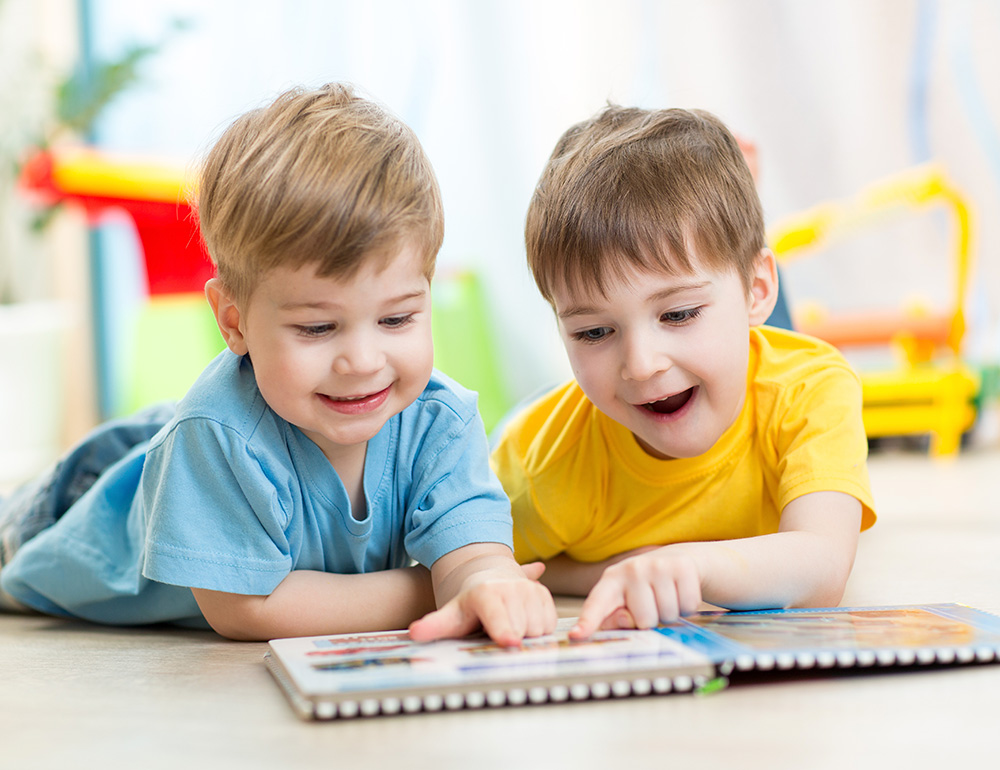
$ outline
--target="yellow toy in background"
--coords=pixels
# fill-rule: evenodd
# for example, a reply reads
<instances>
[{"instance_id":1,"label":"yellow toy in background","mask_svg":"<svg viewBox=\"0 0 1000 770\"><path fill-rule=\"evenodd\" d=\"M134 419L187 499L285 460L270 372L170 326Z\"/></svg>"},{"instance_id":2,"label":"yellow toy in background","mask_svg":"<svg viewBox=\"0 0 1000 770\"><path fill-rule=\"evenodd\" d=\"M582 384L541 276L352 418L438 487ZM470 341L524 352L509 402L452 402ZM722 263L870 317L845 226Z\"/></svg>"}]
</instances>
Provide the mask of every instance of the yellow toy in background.
<instances>
[{"instance_id":1,"label":"yellow toy in background","mask_svg":"<svg viewBox=\"0 0 1000 770\"><path fill-rule=\"evenodd\" d=\"M874 183L851 199L825 203L777 223L769 232L769 242L779 261L788 261L809 250L818 250L889 218L939 205L947 208L952 215L953 227L951 262L953 282L950 306L940 313L920 306L884 311L834 315L814 306L796 314L795 329L825 340L841 349L889 347L896 352L897 365L884 370L860 371L863 387L863 418L868 437L931 434L931 452L936 456L952 456L960 449L962 435L976 422L975 400L979 389L978 376L962 359L966 328L965 305L971 268L971 216L964 197L937 165L924 165Z\"/></svg>"}]
</instances>

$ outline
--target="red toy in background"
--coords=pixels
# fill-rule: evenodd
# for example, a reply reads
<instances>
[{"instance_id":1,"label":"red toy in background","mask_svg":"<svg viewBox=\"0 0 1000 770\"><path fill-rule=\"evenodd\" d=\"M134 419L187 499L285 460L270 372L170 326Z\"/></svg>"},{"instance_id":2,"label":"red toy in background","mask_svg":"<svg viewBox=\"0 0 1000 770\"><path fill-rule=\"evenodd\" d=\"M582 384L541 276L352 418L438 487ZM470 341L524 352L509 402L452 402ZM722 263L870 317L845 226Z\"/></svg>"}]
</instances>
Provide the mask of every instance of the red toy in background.
<instances>
[{"instance_id":1,"label":"red toy in background","mask_svg":"<svg viewBox=\"0 0 1000 770\"><path fill-rule=\"evenodd\" d=\"M114 156L88 148L39 153L29 159L22 171L21 181L24 188L49 203L66 201L81 205L92 222L97 222L111 209L123 209L133 221L142 247L149 295L202 292L205 282L214 275L214 269L203 247L192 207L187 198L190 181L183 167L149 160Z\"/></svg>"},{"instance_id":2,"label":"red toy in background","mask_svg":"<svg viewBox=\"0 0 1000 770\"><path fill-rule=\"evenodd\" d=\"M224 347L204 294L204 283L214 275L214 267L203 247L194 212L188 196L194 185L194 170L162 160L115 155L91 148L61 148L32 156L22 169L21 186L28 194L49 205L63 202L81 207L93 226L115 211L124 211L134 226L139 241L148 297L136 316L134 333L102 340L98 343L120 345L115 354L121 361L114 371L104 370L104 411L110 416L129 413L152 403L180 399L210 360Z\"/></svg>"}]
</instances>

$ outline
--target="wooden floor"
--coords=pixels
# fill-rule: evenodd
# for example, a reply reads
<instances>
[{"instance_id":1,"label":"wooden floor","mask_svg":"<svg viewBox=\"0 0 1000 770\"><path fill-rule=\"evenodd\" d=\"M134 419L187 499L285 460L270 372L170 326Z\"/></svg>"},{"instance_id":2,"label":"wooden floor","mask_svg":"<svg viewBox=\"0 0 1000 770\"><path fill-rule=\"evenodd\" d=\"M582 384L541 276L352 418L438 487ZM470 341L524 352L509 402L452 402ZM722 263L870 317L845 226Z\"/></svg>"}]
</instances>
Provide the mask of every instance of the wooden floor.
<instances>
[{"instance_id":1,"label":"wooden floor","mask_svg":"<svg viewBox=\"0 0 1000 770\"><path fill-rule=\"evenodd\" d=\"M307 724L297 720L262 664L264 645L226 642L211 634L171 629L117 630L46 618L0 615L0 768L313 768L557 768L682 767L797 768L996 767L999 760L995 737L1000 710L1000 665L742 685L708 696L670 696ZM870 463L880 522L863 537L845 604L864 605L958 601L1000 613L1000 452L969 453L952 463L934 462L919 454L877 454Z\"/></svg>"}]
</instances>

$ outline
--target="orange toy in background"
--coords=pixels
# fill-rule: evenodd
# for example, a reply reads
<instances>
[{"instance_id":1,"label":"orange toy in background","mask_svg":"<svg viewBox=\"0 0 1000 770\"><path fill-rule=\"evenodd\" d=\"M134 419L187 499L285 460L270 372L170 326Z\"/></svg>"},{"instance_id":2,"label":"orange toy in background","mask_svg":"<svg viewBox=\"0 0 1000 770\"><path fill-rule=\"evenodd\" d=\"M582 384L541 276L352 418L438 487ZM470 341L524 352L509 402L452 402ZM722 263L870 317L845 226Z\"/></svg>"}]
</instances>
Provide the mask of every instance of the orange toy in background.
<instances>
[{"instance_id":1,"label":"orange toy in background","mask_svg":"<svg viewBox=\"0 0 1000 770\"><path fill-rule=\"evenodd\" d=\"M899 365L888 370L860 371L863 387L865 429L870 437L930 434L932 455L952 456L960 449L962 434L971 428L976 418L975 400L979 387L978 377L962 359L966 329L965 306L971 269L971 216L964 198L938 165L924 165L874 183L851 199L822 204L776 224L769 233L769 241L780 262L800 257L807 250L817 250L888 219L941 204L952 214L953 228L951 262L953 280L951 306L936 313L922 306L836 316L814 305L795 315L796 329L826 340L844 350L885 346L894 349Z\"/></svg>"}]
</instances>

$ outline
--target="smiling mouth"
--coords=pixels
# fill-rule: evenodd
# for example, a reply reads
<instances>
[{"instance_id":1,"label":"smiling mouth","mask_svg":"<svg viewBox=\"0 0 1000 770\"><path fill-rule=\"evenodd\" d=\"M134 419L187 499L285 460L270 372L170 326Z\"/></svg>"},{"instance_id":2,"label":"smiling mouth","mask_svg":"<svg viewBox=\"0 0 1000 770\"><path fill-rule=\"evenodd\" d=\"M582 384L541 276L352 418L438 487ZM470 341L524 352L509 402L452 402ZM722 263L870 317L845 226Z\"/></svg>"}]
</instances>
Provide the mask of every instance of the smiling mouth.
<instances>
[{"instance_id":1,"label":"smiling mouth","mask_svg":"<svg viewBox=\"0 0 1000 770\"><path fill-rule=\"evenodd\" d=\"M375 394L368 394L364 395L343 397L327 396L330 400L337 402L342 402L346 403L353 402L362 401L373 398L377 393Z\"/></svg>"},{"instance_id":2,"label":"smiling mouth","mask_svg":"<svg viewBox=\"0 0 1000 770\"><path fill-rule=\"evenodd\" d=\"M321 396L324 402L335 411L345 414L360 414L378 409L386 400L390 391L390 386L375 393L357 396L337 397L325 395Z\"/></svg>"},{"instance_id":3,"label":"smiling mouth","mask_svg":"<svg viewBox=\"0 0 1000 770\"><path fill-rule=\"evenodd\" d=\"M646 410L659 414L672 414L680 410L690 401L694 394L694 389L693 387L686 390L661 400L646 403L641 405Z\"/></svg>"}]
</instances>

